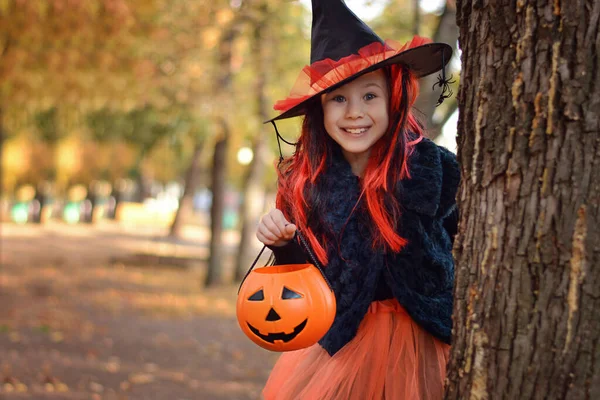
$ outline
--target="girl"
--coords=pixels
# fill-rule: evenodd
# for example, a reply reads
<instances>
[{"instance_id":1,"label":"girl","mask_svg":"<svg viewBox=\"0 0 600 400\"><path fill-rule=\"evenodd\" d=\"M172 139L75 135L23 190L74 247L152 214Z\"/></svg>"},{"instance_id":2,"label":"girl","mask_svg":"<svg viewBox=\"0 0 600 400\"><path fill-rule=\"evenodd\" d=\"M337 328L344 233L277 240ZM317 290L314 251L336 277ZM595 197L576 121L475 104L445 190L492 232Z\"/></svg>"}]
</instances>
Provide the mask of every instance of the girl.
<instances>
[{"instance_id":1,"label":"girl","mask_svg":"<svg viewBox=\"0 0 600 400\"><path fill-rule=\"evenodd\" d=\"M311 66L306 66L290 97L274 106L283 113L272 120L305 115L295 154L280 163L276 208L262 218L257 229L257 238L273 250L277 264L306 263L308 258L295 238L296 229L300 230L323 265L336 295L337 311L333 325L319 343L309 348L283 354L275 366L263 392L265 399L360 399L441 399L451 333L452 291L454 269L451 251L457 221L455 199L460 173L455 157L423 136L422 128L410 112L418 93L417 78L442 69L440 85L447 90L443 69L452 52L448 45L429 43L418 37L402 47L392 42L383 42L339 0L313 1Z\"/></svg>"}]
</instances>

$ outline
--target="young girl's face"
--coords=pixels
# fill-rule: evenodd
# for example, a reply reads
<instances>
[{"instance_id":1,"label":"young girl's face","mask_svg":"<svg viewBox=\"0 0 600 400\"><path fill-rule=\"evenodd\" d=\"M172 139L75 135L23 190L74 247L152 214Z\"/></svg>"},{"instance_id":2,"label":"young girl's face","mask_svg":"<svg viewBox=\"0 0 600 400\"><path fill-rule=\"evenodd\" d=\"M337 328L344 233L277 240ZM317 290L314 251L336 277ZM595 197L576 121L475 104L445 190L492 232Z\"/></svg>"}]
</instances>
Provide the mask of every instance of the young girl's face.
<instances>
[{"instance_id":1,"label":"young girl's face","mask_svg":"<svg viewBox=\"0 0 600 400\"><path fill-rule=\"evenodd\" d=\"M321 99L323 109L325 129L331 138L340 145L347 159L368 159L371 147L387 132L389 121L388 109L389 101L389 95L386 77L382 69L366 74L347 84L329 93L324 94Z\"/></svg>"}]
</instances>

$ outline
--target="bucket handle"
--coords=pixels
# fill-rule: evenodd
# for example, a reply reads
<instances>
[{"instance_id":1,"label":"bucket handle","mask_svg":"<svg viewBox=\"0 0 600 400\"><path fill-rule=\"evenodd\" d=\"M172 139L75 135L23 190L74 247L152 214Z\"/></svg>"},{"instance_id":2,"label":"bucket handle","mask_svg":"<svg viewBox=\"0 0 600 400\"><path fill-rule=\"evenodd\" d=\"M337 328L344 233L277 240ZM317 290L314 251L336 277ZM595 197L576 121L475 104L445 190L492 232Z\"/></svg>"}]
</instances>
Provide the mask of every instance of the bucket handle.
<instances>
[{"instance_id":1,"label":"bucket handle","mask_svg":"<svg viewBox=\"0 0 600 400\"><path fill-rule=\"evenodd\" d=\"M296 231L293 241L297 236L304 250L308 253L309 257L313 263L319 271L330 289L330 290L334 291L331 283L325 274L321 265L319 261L315 256L310 247L303 236L299 230ZM244 282L255 266L267 246L265 244L256 258L242 280L238 289L238 294Z\"/></svg>"}]
</instances>

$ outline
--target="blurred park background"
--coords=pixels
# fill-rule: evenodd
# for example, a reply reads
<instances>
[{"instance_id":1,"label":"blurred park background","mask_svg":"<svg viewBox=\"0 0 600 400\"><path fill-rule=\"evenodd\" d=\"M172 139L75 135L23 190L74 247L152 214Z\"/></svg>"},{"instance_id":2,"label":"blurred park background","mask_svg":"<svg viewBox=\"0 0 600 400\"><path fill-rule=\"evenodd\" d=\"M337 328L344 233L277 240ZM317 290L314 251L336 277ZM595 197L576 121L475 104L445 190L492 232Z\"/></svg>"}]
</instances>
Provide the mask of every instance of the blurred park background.
<instances>
[{"instance_id":1,"label":"blurred park background","mask_svg":"<svg viewBox=\"0 0 600 400\"><path fill-rule=\"evenodd\" d=\"M260 216L274 205L278 148L272 127L262 123L275 115L271 104L286 95L310 56L310 1L277 0L0 0L0 144L1 148L0 249L0 398L47 399L256 399L277 356L256 347L240 333L234 316L237 285L260 249L254 230ZM459 78L456 17L454 0L346 0L349 7L381 36L403 42L418 34L451 44L456 51L451 66L456 94ZM436 109L437 92L431 90L435 77L423 79L417 110L433 140L455 151L457 108L454 96ZM300 119L278 123L284 139L295 140ZM282 151L287 155L294 149L286 145Z\"/></svg>"}]
</instances>

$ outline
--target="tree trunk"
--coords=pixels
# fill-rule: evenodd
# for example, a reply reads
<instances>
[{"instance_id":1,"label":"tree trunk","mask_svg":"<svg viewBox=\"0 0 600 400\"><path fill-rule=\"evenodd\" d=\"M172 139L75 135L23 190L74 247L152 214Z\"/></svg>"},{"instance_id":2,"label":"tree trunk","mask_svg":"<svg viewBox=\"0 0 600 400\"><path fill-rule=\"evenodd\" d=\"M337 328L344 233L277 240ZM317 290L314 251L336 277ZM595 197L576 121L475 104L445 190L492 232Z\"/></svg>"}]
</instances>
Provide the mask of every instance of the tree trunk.
<instances>
[{"instance_id":1,"label":"tree trunk","mask_svg":"<svg viewBox=\"0 0 600 400\"><path fill-rule=\"evenodd\" d=\"M132 200L139 203L143 203L146 199L152 196L151 186L152 180L144 171L142 164L148 152L148 147L143 147L140 151L130 173L133 174L133 178L136 183L136 190L133 196Z\"/></svg>"},{"instance_id":2,"label":"tree trunk","mask_svg":"<svg viewBox=\"0 0 600 400\"><path fill-rule=\"evenodd\" d=\"M198 184L200 168L200 162L204 143L204 139L197 139L194 149L191 162L186 174L184 186L184 191L177 211L170 229L169 236L173 238L179 238L185 221L187 216L190 215L193 209L193 202L194 194Z\"/></svg>"},{"instance_id":3,"label":"tree trunk","mask_svg":"<svg viewBox=\"0 0 600 400\"><path fill-rule=\"evenodd\" d=\"M6 135L4 131L4 115L2 107L0 107L0 159L2 159L3 154L4 156L3 149L4 142L6 139ZM0 55L0 60L5 57L9 49L12 42L12 38L9 34L5 37L4 46ZM4 169L0 168L0 193L2 193L4 188L3 185L4 181L2 173Z\"/></svg>"},{"instance_id":4,"label":"tree trunk","mask_svg":"<svg viewBox=\"0 0 600 400\"><path fill-rule=\"evenodd\" d=\"M152 197L152 193L151 189L152 179L145 173L141 167L138 167L136 179L137 186L137 190L134 198L136 202L143 203L147 199Z\"/></svg>"},{"instance_id":5,"label":"tree trunk","mask_svg":"<svg viewBox=\"0 0 600 400\"><path fill-rule=\"evenodd\" d=\"M420 30L421 20L420 0L413 0L414 15L413 16L413 35L419 35Z\"/></svg>"},{"instance_id":6,"label":"tree trunk","mask_svg":"<svg viewBox=\"0 0 600 400\"><path fill-rule=\"evenodd\" d=\"M515 2L463 1L457 3L463 66L458 102L460 107L458 152L463 176L459 197L461 219L454 249L456 268L453 347L449 369L447 399L600 399L600 64L600 1L582 0L574 2L521 0Z\"/></svg>"},{"instance_id":7,"label":"tree trunk","mask_svg":"<svg viewBox=\"0 0 600 400\"><path fill-rule=\"evenodd\" d=\"M245 16L245 1L238 11L236 16L223 31L222 37L219 42L218 61L219 68L213 89L216 105L216 120L221 130L221 137L217 142L215 146L212 175L211 235L209 260L204 285L208 286L219 285L223 283L224 270L223 265L223 245L222 241L225 189L227 172L226 167L228 142L230 135L229 118L228 114L234 112L232 99L233 95L231 88L234 72L232 68L232 58L235 39L240 32L239 28Z\"/></svg>"},{"instance_id":8,"label":"tree trunk","mask_svg":"<svg viewBox=\"0 0 600 400\"><path fill-rule=\"evenodd\" d=\"M438 73L427 76L420 81L421 93L415 104L415 108L421 111L422 115L422 119L425 124L427 131L427 136L434 141L442 132L442 128L457 108L454 96L449 98L444 101L444 112L442 116L438 116L434 120L434 115L436 111L437 100L441 92L441 88L437 85L434 91L432 88L437 81ZM456 24L456 7L453 1L447 1L442 14L440 17L436 31L433 38L433 42L444 42L449 44L452 48L455 54L457 50L458 28ZM450 76L449 67L446 67L447 76Z\"/></svg>"},{"instance_id":9,"label":"tree trunk","mask_svg":"<svg viewBox=\"0 0 600 400\"><path fill-rule=\"evenodd\" d=\"M4 129L4 115L2 107L0 105L0 161L4 155L4 143L6 139ZM0 193L5 195L8 193L4 193L4 188L5 190L4 183L5 183L4 176L4 168L0 168ZM1 201L2 200L0 197L0 207L2 206Z\"/></svg>"},{"instance_id":10,"label":"tree trunk","mask_svg":"<svg viewBox=\"0 0 600 400\"><path fill-rule=\"evenodd\" d=\"M247 271L253 258L252 251L252 243L256 240L255 235L257 223L263 210L264 198L263 178L265 169L264 160L264 154L266 150L266 144L264 139L259 135L255 140L253 148L254 154L254 158L250 166L244 183L243 200L240 206L240 218L242 225L236 263L235 281L240 281Z\"/></svg>"},{"instance_id":11,"label":"tree trunk","mask_svg":"<svg viewBox=\"0 0 600 400\"><path fill-rule=\"evenodd\" d=\"M235 268L235 280L240 282L246 273L253 258L252 251L252 243L256 241L255 234L257 224L264 207L264 191L262 183L265 171L264 155L267 149L263 129L259 129L256 133L253 144L253 152L254 156L249 166L243 188L243 200L240 205L239 215L242 224ZM264 32L266 28L267 10L267 5L263 2L259 8L259 17L255 22L253 36L253 47L254 63L256 67L256 84L255 89L256 97L257 115L261 122L268 119L267 104L265 93L265 87L268 63L265 59L264 47L269 47L265 42Z\"/></svg>"},{"instance_id":12,"label":"tree trunk","mask_svg":"<svg viewBox=\"0 0 600 400\"><path fill-rule=\"evenodd\" d=\"M210 252L205 280L204 284L206 287L223 284L223 252L222 239L223 227L224 205L224 199L226 184L226 160L229 135L229 127L226 120L221 120L220 123L222 131L222 135L215 145L211 177L211 185L212 199L210 215L211 223L211 236L209 248Z\"/></svg>"}]
</instances>

